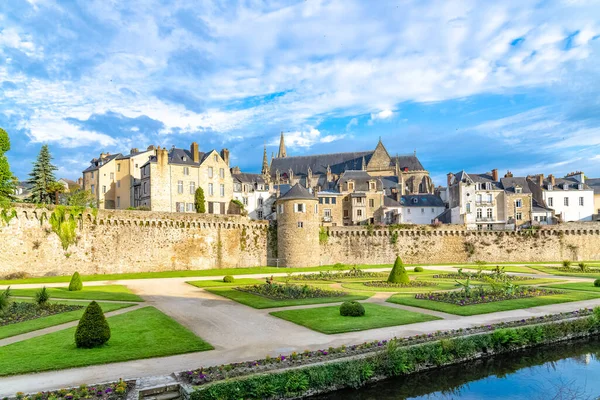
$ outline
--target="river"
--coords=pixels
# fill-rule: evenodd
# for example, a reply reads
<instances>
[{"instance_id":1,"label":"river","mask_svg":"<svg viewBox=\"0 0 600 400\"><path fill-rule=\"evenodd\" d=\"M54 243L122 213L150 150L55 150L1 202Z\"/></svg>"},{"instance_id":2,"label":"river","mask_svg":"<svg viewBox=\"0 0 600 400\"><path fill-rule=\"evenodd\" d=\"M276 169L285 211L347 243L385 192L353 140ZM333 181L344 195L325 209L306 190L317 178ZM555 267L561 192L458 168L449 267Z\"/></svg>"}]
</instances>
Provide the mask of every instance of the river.
<instances>
[{"instance_id":1,"label":"river","mask_svg":"<svg viewBox=\"0 0 600 400\"><path fill-rule=\"evenodd\" d=\"M521 400L577 400L600 399L600 339L594 339L543 347L488 359L390 379L356 390L344 390L325 395L312 397L311 400L390 400L411 399L426 400L449 399L488 400L502 399Z\"/></svg>"}]
</instances>

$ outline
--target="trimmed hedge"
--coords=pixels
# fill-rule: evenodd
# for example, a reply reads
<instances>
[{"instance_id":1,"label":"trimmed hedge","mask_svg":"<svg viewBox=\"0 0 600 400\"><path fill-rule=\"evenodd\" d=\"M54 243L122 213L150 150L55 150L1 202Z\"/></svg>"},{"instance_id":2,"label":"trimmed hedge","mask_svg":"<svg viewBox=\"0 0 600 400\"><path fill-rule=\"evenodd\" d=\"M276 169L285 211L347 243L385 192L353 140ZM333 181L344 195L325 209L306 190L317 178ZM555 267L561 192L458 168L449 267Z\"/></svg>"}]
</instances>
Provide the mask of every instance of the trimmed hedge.
<instances>
[{"instance_id":1,"label":"trimmed hedge","mask_svg":"<svg viewBox=\"0 0 600 400\"><path fill-rule=\"evenodd\" d=\"M414 268L414 272L422 272L425 270L421 267L418 266Z\"/></svg>"},{"instance_id":2,"label":"trimmed hedge","mask_svg":"<svg viewBox=\"0 0 600 400\"><path fill-rule=\"evenodd\" d=\"M226 283L230 283L234 282L234 277L230 275L228 275L223 277L223 282Z\"/></svg>"},{"instance_id":3,"label":"trimmed hedge","mask_svg":"<svg viewBox=\"0 0 600 400\"><path fill-rule=\"evenodd\" d=\"M74 272L74 273L69 284L68 290L71 291L80 291L83 289L83 285L82 280L78 272Z\"/></svg>"},{"instance_id":4,"label":"trimmed hedge","mask_svg":"<svg viewBox=\"0 0 600 400\"><path fill-rule=\"evenodd\" d=\"M348 301L343 303L340 307L340 316L346 316L357 317L365 315L365 310L364 306L360 303L355 301Z\"/></svg>"},{"instance_id":5,"label":"trimmed hedge","mask_svg":"<svg viewBox=\"0 0 600 400\"><path fill-rule=\"evenodd\" d=\"M596 308L594 316L554 323L517 328L498 329L490 333L442 340L435 342L407 347L400 347L391 340L385 349L367 357L296 368L278 373L258 374L220 381L197 388L190 396L191 400L243 399L290 398L345 388L358 388L376 379L403 375L426 369L465 361L481 355L491 355L528 347L594 334L598 334L600 326L599 312Z\"/></svg>"},{"instance_id":6,"label":"trimmed hedge","mask_svg":"<svg viewBox=\"0 0 600 400\"><path fill-rule=\"evenodd\" d=\"M396 259L387 281L390 283L409 284L410 280L402 261L399 255Z\"/></svg>"},{"instance_id":7,"label":"trimmed hedge","mask_svg":"<svg viewBox=\"0 0 600 400\"><path fill-rule=\"evenodd\" d=\"M94 300L87 307L77 327L75 335L75 343L78 348L92 348L101 346L109 340L111 335L110 328L101 308Z\"/></svg>"},{"instance_id":8,"label":"trimmed hedge","mask_svg":"<svg viewBox=\"0 0 600 400\"><path fill-rule=\"evenodd\" d=\"M600 279L596 279L594 282L594 286L596 287L600 287Z\"/></svg>"}]
</instances>

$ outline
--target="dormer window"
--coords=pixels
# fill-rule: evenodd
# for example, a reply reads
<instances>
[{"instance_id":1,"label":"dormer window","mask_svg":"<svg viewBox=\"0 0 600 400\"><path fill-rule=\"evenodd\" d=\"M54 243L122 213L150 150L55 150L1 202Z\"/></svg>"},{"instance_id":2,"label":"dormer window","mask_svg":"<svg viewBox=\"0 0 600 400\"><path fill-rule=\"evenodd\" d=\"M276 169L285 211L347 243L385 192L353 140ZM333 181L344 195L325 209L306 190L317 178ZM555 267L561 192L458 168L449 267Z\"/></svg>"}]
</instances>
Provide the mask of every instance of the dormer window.
<instances>
[{"instance_id":1,"label":"dormer window","mask_svg":"<svg viewBox=\"0 0 600 400\"><path fill-rule=\"evenodd\" d=\"M568 190L569 186L567 183L563 183L563 190Z\"/></svg>"},{"instance_id":2,"label":"dormer window","mask_svg":"<svg viewBox=\"0 0 600 400\"><path fill-rule=\"evenodd\" d=\"M492 188L491 183L487 182L486 181L485 186L486 190L491 190Z\"/></svg>"},{"instance_id":3,"label":"dormer window","mask_svg":"<svg viewBox=\"0 0 600 400\"><path fill-rule=\"evenodd\" d=\"M182 159L183 162L186 162L187 160L186 156L183 156Z\"/></svg>"},{"instance_id":4,"label":"dormer window","mask_svg":"<svg viewBox=\"0 0 600 400\"><path fill-rule=\"evenodd\" d=\"M371 190L375 190L375 182L370 181L369 184L369 189Z\"/></svg>"},{"instance_id":5,"label":"dormer window","mask_svg":"<svg viewBox=\"0 0 600 400\"><path fill-rule=\"evenodd\" d=\"M580 183L578 185L578 190L583 190L583 185L584 184Z\"/></svg>"},{"instance_id":6,"label":"dormer window","mask_svg":"<svg viewBox=\"0 0 600 400\"><path fill-rule=\"evenodd\" d=\"M515 193L520 194L522 193L522 188L518 186L516 187L515 188Z\"/></svg>"},{"instance_id":7,"label":"dormer window","mask_svg":"<svg viewBox=\"0 0 600 400\"><path fill-rule=\"evenodd\" d=\"M553 190L553 185L552 184L548 184L547 186L547 190Z\"/></svg>"},{"instance_id":8,"label":"dormer window","mask_svg":"<svg viewBox=\"0 0 600 400\"><path fill-rule=\"evenodd\" d=\"M349 182L347 183L348 191L354 191L354 182Z\"/></svg>"}]
</instances>

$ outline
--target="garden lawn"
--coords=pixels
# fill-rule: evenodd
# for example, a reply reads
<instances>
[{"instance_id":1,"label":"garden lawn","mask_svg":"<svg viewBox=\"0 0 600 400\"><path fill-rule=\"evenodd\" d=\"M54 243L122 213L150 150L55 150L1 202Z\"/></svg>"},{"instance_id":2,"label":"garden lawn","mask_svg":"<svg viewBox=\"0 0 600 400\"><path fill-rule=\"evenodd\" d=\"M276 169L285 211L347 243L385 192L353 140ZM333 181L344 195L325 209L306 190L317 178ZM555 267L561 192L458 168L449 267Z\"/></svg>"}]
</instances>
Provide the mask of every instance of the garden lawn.
<instances>
[{"instance_id":1,"label":"garden lawn","mask_svg":"<svg viewBox=\"0 0 600 400\"><path fill-rule=\"evenodd\" d=\"M199 288L214 287L228 287L237 286L250 285L261 284L266 281L262 279L241 278L239 279L235 279L235 281L230 283L223 282L222 279L212 280L207 280L191 281L185 282L191 285Z\"/></svg>"},{"instance_id":2,"label":"garden lawn","mask_svg":"<svg viewBox=\"0 0 600 400\"><path fill-rule=\"evenodd\" d=\"M210 345L170 318L153 307L145 307L107 319L111 329L111 338L108 343L101 347L92 349L77 349L74 343L75 328L71 328L2 347L2 356L0 360L0 376L77 367L178 354L213 349Z\"/></svg>"},{"instance_id":3,"label":"garden lawn","mask_svg":"<svg viewBox=\"0 0 600 400\"><path fill-rule=\"evenodd\" d=\"M600 295L594 293L579 291L565 291L565 293L561 294L520 299L515 299L488 303L463 306L456 305L448 303L428 300L415 299L414 295L397 294L388 299L388 302L439 311L463 316L467 316L519 309L569 302L588 300L600 297Z\"/></svg>"},{"instance_id":4,"label":"garden lawn","mask_svg":"<svg viewBox=\"0 0 600 400\"><path fill-rule=\"evenodd\" d=\"M560 276L567 276L585 278L596 279L600 279L600 272L583 273L579 272L577 268L571 267L572 272L567 272L561 271L554 267L540 266L535 266L534 268L539 271L545 273ZM598 267L593 267L596 268Z\"/></svg>"},{"instance_id":5,"label":"garden lawn","mask_svg":"<svg viewBox=\"0 0 600 400\"><path fill-rule=\"evenodd\" d=\"M419 293L431 291L440 291L457 289L456 282L448 281L444 281L437 279L433 279L431 280L438 283L438 285L432 286L410 287L377 287L367 286L362 282L352 282L342 283L342 287L348 289L360 291L383 292L410 293Z\"/></svg>"},{"instance_id":6,"label":"garden lawn","mask_svg":"<svg viewBox=\"0 0 600 400\"><path fill-rule=\"evenodd\" d=\"M367 292L355 293L348 293L348 295L339 297L311 298L301 299L275 300L260 296L236 290L232 288L206 288L207 291L227 298L242 304L255 308L260 309L291 306L315 304L321 304L354 300L363 300L368 298L374 294Z\"/></svg>"},{"instance_id":7,"label":"garden lawn","mask_svg":"<svg viewBox=\"0 0 600 400\"><path fill-rule=\"evenodd\" d=\"M545 285L544 287L554 288L559 289L566 289L578 291L595 292L600 293L600 287L595 287L592 280L591 282L581 282L571 283L559 284Z\"/></svg>"},{"instance_id":8,"label":"garden lawn","mask_svg":"<svg viewBox=\"0 0 600 400\"><path fill-rule=\"evenodd\" d=\"M502 266L501 264L497 264L503 268L505 272L537 274L541 273L536 269L531 268L527 266L516 266L512 265ZM492 271L495 269L496 265L489 264L491 265L485 265L481 266L477 265L469 265L459 266L453 267L456 269L460 269L477 270L481 269L484 271Z\"/></svg>"},{"instance_id":9,"label":"garden lawn","mask_svg":"<svg viewBox=\"0 0 600 400\"><path fill-rule=\"evenodd\" d=\"M85 302L51 301L55 303L77 305L85 306L81 309L30 320L18 323L11 324L0 327L0 339L2 339L57 325L73 321L79 320L83 314L86 304ZM135 305L130 303L106 303L98 302L105 313L128 307Z\"/></svg>"},{"instance_id":10,"label":"garden lawn","mask_svg":"<svg viewBox=\"0 0 600 400\"><path fill-rule=\"evenodd\" d=\"M142 302L144 300L130 291L126 286L120 285L108 285L104 286L93 286L85 287L80 291L69 291L67 287L61 288L46 288L52 299L76 299L99 300L122 301ZM11 286L11 295L17 297L34 297L35 295L40 289L13 289Z\"/></svg>"},{"instance_id":11,"label":"garden lawn","mask_svg":"<svg viewBox=\"0 0 600 400\"><path fill-rule=\"evenodd\" d=\"M358 317L345 317L340 315L339 306L334 306L283 311L273 312L269 314L322 333L328 334L332 334L357 331L429 321L439 319L438 317L370 303L362 303L366 312L364 316Z\"/></svg>"}]
</instances>

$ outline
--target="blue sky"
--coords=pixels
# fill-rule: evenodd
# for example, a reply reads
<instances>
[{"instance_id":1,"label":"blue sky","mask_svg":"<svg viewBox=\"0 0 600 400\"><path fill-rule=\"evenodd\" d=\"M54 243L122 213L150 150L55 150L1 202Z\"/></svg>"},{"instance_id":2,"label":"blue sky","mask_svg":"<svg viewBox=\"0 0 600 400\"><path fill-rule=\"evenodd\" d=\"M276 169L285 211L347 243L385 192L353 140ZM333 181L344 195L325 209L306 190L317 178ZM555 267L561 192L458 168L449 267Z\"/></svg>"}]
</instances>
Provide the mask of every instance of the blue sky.
<instances>
[{"instance_id":1,"label":"blue sky","mask_svg":"<svg viewBox=\"0 0 600 400\"><path fill-rule=\"evenodd\" d=\"M42 143L49 144L61 177L75 178L102 151L127 153L131 147L143 148L149 145L188 147L193 140L199 142L202 150L230 148L233 164L249 172L260 170L263 145L266 141L269 154L276 150L280 131L286 132L288 155L373 149L380 136L391 154L416 153L438 184L443 184L448 171L484 172L495 168L521 175L531 173L562 174L581 169L589 176L600 177L600 3L596 0L529 1L504 0L500 2L428 0L401 1L327 0L162 1L158 0L96 1L11 0L0 3L0 125L10 133L14 148L8 155L15 175L25 178Z\"/></svg>"}]
</instances>

